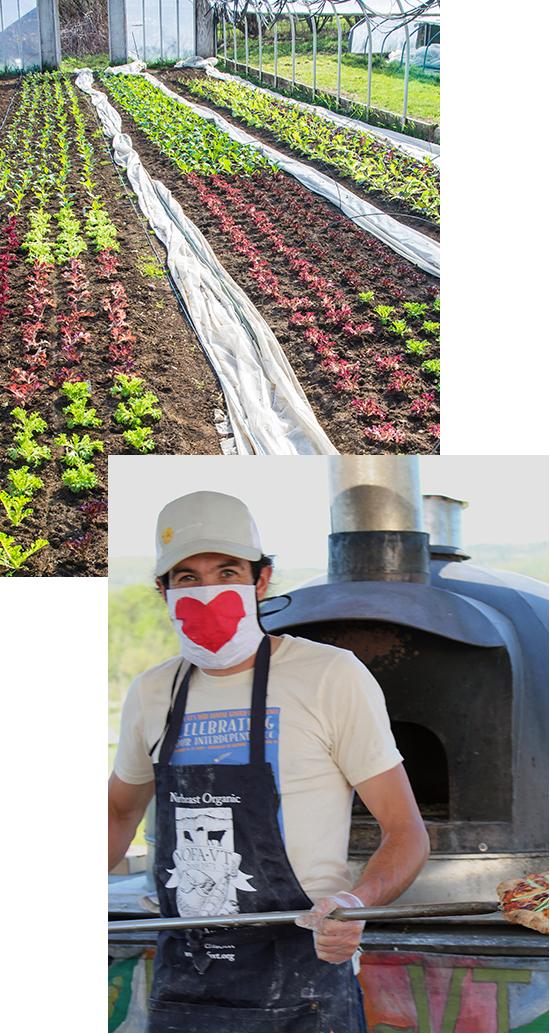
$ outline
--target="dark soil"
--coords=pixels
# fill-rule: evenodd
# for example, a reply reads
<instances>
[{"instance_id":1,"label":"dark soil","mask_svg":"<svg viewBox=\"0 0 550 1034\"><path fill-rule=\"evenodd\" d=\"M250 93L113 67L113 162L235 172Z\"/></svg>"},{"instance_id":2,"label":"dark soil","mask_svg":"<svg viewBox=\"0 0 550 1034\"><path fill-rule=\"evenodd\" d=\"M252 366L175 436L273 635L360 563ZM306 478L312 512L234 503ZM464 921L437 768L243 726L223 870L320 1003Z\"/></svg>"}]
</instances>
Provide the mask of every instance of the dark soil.
<instances>
[{"instance_id":1,"label":"dark soil","mask_svg":"<svg viewBox=\"0 0 550 1034\"><path fill-rule=\"evenodd\" d=\"M229 122L248 132L253 136L291 158L311 165L319 171L326 174L355 194L370 202L402 223L408 225L434 239L439 240L440 232L439 226L427 217L412 214L409 208L398 200L389 198L380 190L370 190L350 177L344 176L333 166L317 159L309 158L298 151L291 148L268 130L258 128L233 115L231 111L204 98L196 96L186 89L186 81L192 78L205 78L205 73L198 69L167 70L151 69L152 74L163 81L173 89L195 103L220 113Z\"/></svg>"},{"instance_id":2,"label":"dark soil","mask_svg":"<svg viewBox=\"0 0 550 1034\"><path fill-rule=\"evenodd\" d=\"M81 103L98 157L94 176L119 235L120 248L116 280L123 283L129 301L128 320L136 341L134 348L136 363L134 372L144 378L148 389L157 394L163 419L153 427L157 454L220 454L219 439L212 422L215 407L224 407L220 386L183 315L166 275L162 274L164 251L150 235L111 159L94 114L86 103ZM61 484L62 465L55 458L37 471L45 486L34 497L34 514L13 530L6 519L1 522L2 530L26 546L37 537L47 538L50 545L37 553L19 573L26 576L106 575L106 515L91 521L81 509L82 502L107 497L107 455L129 451L112 417L117 401L108 394L113 382L108 352L109 322L100 300L108 294L109 282L99 279L95 254L88 250L81 257L92 298L88 306L94 317L82 321L93 337L78 367L78 377L92 384L92 402L104 424L88 433L104 442L104 454L93 459L100 482L95 490L76 496ZM40 412L49 429L39 440L48 446L57 433L85 433L85 429L68 430L62 408L68 403L52 379L65 362L58 348L56 315L68 311L66 285L57 266L54 276L55 308L49 315L45 336L48 341L48 367L41 376L46 385L25 408ZM21 365L24 352L21 335L30 268L21 249L9 275L9 315L0 332L0 361L4 370L3 385L9 383L11 369ZM5 454L13 436L10 412L17 404L4 388L0 396L0 432L2 440L0 478L3 486L10 463ZM74 168L70 187L76 200L85 204ZM26 232L30 198L18 221L19 238ZM160 261L160 276L152 274L143 264L158 263L153 246ZM13 88L4 81L0 83L0 103L5 103L6 90Z\"/></svg>"},{"instance_id":3,"label":"dark soil","mask_svg":"<svg viewBox=\"0 0 550 1034\"><path fill-rule=\"evenodd\" d=\"M371 316L358 297L358 291L374 289L377 304L396 304L396 296L408 301L429 301L437 290L437 281L401 258L375 238L355 226L332 205L314 195L288 175L280 172L275 179L269 174L240 179L236 176L219 177L219 181L238 187L250 202L268 213L287 241L344 293L358 324ZM302 328L290 325L288 310L284 310L262 291L250 274L248 258L237 254L230 238L221 230L218 220L208 211L191 182L152 143L120 107L124 131L129 133L149 174L163 181L212 246L223 266L247 293L278 338L323 429L341 453L375 453L396 450L368 442L364 436L365 421L355 415L348 396L335 390L334 378L324 371ZM438 450L432 435L409 415L410 400L401 395L388 396L373 358L404 353L403 345L378 325L375 336L354 337L325 327L322 307L288 267L287 259L280 255L249 218L227 202L227 211L264 255L287 297L308 297L308 308L316 314L317 322L337 342L341 356L360 365L362 373L362 393L390 410L388 418L407 436L398 451L410 453L432 453ZM413 360L411 368L417 379L418 391L429 391L434 381ZM202 181L225 201L223 190L210 178ZM351 270L360 274L360 285L353 288L346 279ZM425 357L437 357L437 344ZM296 204L301 212L296 218Z\"/></svg>"},{"instance_id":4,"label":"dark soil","mask_svg":"<svg viewBox=\"0 0 550 1034\"><path fill-rule=\"evenodd\" d=\"M4 120L9 108L11 113L10 105L15 99L20 79L17 75L17 77L8 77L0 79L0 140L1 138L1 131L3 127Z\"/></svg>"}]
</instances>

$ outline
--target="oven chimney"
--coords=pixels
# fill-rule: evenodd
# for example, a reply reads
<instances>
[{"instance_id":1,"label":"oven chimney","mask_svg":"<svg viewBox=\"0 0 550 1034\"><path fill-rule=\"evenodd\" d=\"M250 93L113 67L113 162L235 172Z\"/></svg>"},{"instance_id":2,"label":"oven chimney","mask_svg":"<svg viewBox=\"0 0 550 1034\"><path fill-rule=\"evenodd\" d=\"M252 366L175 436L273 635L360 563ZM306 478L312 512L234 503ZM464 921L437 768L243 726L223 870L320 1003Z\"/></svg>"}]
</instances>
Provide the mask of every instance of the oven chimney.
<instances>
[{"instance_id":1,"label":"oven chimney","mask_svg":"<svg viewBox=\"0 0 550 1034\"><path fill-rule=\"evenodd\" d=\"M379 456L340 456L329 459L331 526L332 532L329 536L328 581L397 581L429 584L430 579L429 535L423 530L422 502L420 488L419 461L417 456Z\"/></svg>"},{"instance_id":2,"label":"oven chimney","mask_svg":"<svg viewBox=\"0 0 550 1034\"><path fill-rule=\"evenodd\" d=\"M465 501L440 495L423 495L424 523L425 530L429 533L430 543L430 552L432 559L442 559L447 560L450 556L455 562L470 559L469 555L464 552L462 545L462 511L470 505Z\"/></svg>"}]
</instances>

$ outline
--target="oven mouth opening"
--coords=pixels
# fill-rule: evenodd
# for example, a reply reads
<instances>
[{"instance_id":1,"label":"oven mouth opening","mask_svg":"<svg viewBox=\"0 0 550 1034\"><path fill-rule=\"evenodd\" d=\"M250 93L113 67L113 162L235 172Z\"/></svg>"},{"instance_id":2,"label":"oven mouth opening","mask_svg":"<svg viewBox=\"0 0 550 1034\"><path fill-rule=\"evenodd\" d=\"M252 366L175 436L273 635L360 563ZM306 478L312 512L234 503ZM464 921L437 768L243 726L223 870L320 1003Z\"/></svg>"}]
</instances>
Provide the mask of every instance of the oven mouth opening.
<instances>
[{"instance_id":1,"label":"oven mouth opening","mask_svg":"<svg viewBox=\"0 0 550 1034\"><path fill-rule=\"evenodd\" d=\"M403 763L411 784L413 792L423 818L427 821L446 821L450 820L449 801L449 777L447 757L443 744L434 732L418 723L399 721L395 721L391 724L397 747L403 757ZM361 800L355 795L353 809L353 814L368 819L374 818Z\"/></svg>"}]
</instances>

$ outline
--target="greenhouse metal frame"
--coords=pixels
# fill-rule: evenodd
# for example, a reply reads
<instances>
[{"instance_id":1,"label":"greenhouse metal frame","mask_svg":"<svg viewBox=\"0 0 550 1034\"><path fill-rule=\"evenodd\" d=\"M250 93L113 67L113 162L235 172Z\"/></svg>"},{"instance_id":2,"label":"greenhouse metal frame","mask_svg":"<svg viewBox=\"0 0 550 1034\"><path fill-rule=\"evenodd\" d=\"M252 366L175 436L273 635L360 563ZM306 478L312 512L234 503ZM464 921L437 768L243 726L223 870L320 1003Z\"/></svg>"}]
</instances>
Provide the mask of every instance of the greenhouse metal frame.
<instances>
[{"instance_id":1,"label":"greenhouse metal frame","mask_svg":"<svg viewBox=\"0 0 550 1034\"><path fill-rule=\"evenodd\" d=\"M423 3L413 3L409 0L388 0L385 11L380 9L383 0L377 0L376 6L362 0L271 0L223 0L215 5L221 27L221 39L224 63L230 62L237 71L237 25L242 20L245 46L245 74L257 71L261 83L263 75L262 51L265 29L273 29L273 79L276 87L278 79L278 22L282 19L288 20L291 34L292 88L296 87L296 18L310 17L312 32L312 101L317 95L317 17L329 15L336 18L337 37L336 102L341 103L341 80L343 45L342 17L346 14L362 15L367 29L367 39L364 52L367 60L366 118L370 115L372 104L373 44L373 28L388 22L392 24L383 40L402 27L405 33L401 59L404 66L403 104L400 124L404 128L407 121L411 59L411 43L419 28L411 29L409 24L430 10L439 7L437 0L427 0ZM248 18L255 18L258 32L258 69L250 68ZM233 57L228 57L228 25L232 28Z\"/></svg>"}]
</instances>

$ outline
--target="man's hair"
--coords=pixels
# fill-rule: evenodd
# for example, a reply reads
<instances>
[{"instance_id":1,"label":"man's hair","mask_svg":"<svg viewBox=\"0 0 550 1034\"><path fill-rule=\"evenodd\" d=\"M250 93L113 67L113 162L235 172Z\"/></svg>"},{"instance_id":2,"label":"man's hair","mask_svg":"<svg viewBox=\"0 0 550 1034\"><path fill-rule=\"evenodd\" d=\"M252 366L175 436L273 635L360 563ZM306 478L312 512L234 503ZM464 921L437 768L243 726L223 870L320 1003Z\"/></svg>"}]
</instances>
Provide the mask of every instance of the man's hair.
<instances>
[{"instance_id":1,"label":"man's hair","mask_svg":"<svg viewBox=\"0 0 550 1034\"><path fill-rule=\"evenodd\" d=\"M273 569L273 557L263 555L256 561L249 561L251 566L254 584L257 584L262 570L266 568ZM170 571L165 574L158 579L166 590L170 587Z\"/></svg>"}]
</instances>

